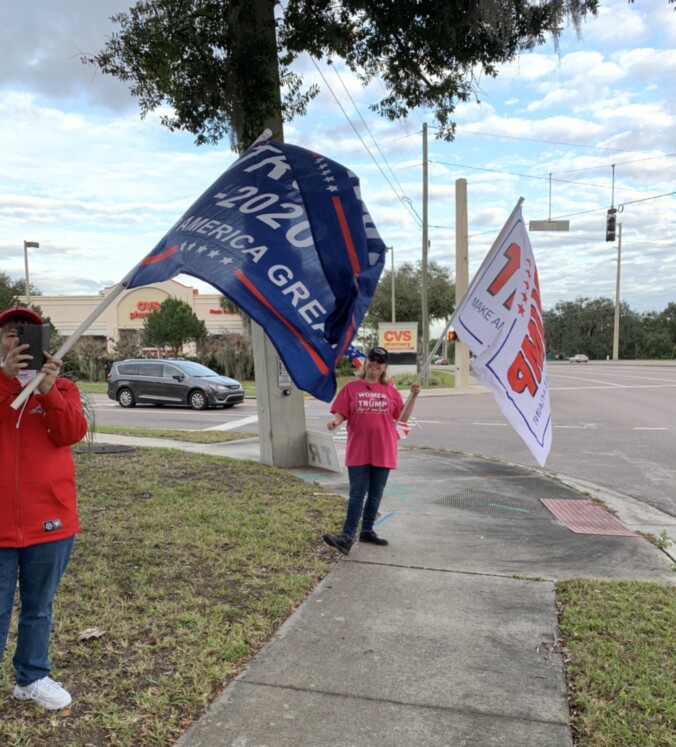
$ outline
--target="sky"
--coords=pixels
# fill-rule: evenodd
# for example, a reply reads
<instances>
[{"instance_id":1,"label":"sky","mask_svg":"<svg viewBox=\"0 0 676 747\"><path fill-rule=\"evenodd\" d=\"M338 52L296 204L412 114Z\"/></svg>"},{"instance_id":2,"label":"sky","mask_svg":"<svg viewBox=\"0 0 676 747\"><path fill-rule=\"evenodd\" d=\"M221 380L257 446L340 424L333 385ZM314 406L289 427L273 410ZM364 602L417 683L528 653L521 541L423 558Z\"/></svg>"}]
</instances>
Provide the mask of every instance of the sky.
<instances>
[{"instance_id":1,"label":"sky","mask_svg":"<svg viewBox=\"0 0 676 747\"><path fill-rule=\"evenodd\" d=\"M602 0L597 18L584 24L579 35L567 28L556 47L551 41L501 67L497 78L479 77L479 101L463 103L456 108L457 136L452 143L436 140L431 113L415 110L406 121L388 122L368 110L384 93L379 80L364 88L345 69L302 57L294 69L322 89L306 115L285 126L285 141L312 149L349 167L360 177L363 197L386 245L392 248L395 266L420 260L422 253L422 128L428 123L429 259L455 270L455 185L458 178L467 180L470 281L520 196L525 220L569 219L568 233L530 232L545 309L581 297L615 298L618 246L605 241L606 209L615 204L622 228L620 297L636 311L659 311L676 298L676 13L667 0ZM142 119L126 85L81 63L81 54L96 54L116 28L109 17L131 5L125 0L23 0L19 3L1 0L0 132L0 270L17 280L24 277L24 240L40 243L29 251L29 281L45 295L93 295L121 280L157 243L187 209L235 159L227 140L216 146L196 147L193 136L161 127L159 111ZM214 292L204 282L181 278L204 292Z\"/></svg>"}]
</instances>

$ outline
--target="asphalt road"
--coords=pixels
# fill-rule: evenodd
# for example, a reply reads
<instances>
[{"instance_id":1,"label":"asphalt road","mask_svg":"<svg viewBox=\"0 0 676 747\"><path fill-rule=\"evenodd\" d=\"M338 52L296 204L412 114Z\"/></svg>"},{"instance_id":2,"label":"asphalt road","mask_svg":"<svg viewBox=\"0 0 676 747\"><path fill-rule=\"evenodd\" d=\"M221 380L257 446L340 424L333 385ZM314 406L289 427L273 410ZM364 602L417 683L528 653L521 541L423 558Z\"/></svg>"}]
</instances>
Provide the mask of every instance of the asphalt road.
<instances>
[{"instance_id":1,"label":"asphalt road","mask_svg":"<svg viewBox=\"0 0 676 747\"><path fill-rule=\"evenodd\" d=\"M651 505L672 516L676 516L676 365L649 365L637 363L606 363L572 364L555 362L548 365L553 423L553 444L545 467L549 471L587 481L632 497ZM459 396L455 394L419 397L414 416L420 428L413 428L405 444L448 449L534 467L538 465L500 412L491 394L485 392ZM228 428L251 433L257 433L256 402L250 399L229 410L192 411L188 409L148 406L125 410L100 395L97 399L97 422L102 425L191 429ZM324 430L330 405L309 399L306 404L307 428Z\"/></svg>"}]
</instances>

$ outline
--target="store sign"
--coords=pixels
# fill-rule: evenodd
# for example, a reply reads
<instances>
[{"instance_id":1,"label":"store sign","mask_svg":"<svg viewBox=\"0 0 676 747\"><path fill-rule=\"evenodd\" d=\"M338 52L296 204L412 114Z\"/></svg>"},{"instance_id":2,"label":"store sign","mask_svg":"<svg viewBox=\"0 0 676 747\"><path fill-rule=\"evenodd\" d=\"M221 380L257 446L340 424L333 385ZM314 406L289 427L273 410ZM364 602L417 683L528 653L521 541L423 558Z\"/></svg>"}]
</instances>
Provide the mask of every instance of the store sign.
<instances>
[{"instance_id":1,"label":"store sign","mask_svg":"<svg viewBox=\"0 0 676 747\"><path fill-rule=\"evenodd\" d=\"M129 313L129 319L135 319L146 318L152 311L159 310L160 306L160 302L156 301L138 301L136 304L136 309Z\"/></svg>"},{"instance_id":2,"label":"store sign","mask_svg":"<svg viewBox=\"0 0 676 747\"><path fill-rule=\"evenodd\" d=\"M383 347L391 353L398 352L416 353L417 349L417 323L385 323L381 322L379 325L379 345Z\"/></svg>"}]
</instances>

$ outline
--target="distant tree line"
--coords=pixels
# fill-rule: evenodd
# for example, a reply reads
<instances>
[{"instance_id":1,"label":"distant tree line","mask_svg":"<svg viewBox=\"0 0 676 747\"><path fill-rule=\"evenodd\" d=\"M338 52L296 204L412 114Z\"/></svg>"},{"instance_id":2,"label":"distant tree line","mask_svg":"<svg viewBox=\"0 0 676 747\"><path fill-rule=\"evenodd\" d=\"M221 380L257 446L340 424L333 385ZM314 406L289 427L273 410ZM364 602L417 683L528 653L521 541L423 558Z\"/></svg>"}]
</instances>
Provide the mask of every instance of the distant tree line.
<instances>
[{"instance_id":1,"label":"distant tree line","mask_svg":"<svg viewBox=\"0 0 676 747\"><path fill-rule=\"evenodd\" d=\"M578 297L575 301L560 301L551 309L543 312L547 354L568 357L581 352L593 359L612 359L615 311L615 300L603 297L595 298ZM620 303L619 340L619 359L670 359L676 357L676 303L669 303L663 311L636 312L625 302Z\"/></svg>"}]
</instances>

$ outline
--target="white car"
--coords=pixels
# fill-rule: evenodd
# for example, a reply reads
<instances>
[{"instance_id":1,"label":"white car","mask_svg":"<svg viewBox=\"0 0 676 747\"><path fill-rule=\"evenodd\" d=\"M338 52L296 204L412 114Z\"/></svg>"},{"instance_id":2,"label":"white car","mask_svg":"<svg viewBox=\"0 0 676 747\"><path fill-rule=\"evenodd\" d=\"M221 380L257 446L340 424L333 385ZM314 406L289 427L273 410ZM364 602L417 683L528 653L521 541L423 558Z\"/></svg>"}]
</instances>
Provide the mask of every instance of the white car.
<instances>
[{"instance_id":1,"label":"white car","mask_svg":"<svg viewBox=\"0 0 676 747\"><path fill-rule=\"evenodd\" d=\"M587 363L589 362L589 358L587 355L583 354L577 354L569 358L569 362L572 363Z\"/></svg>"}]
</instances>

